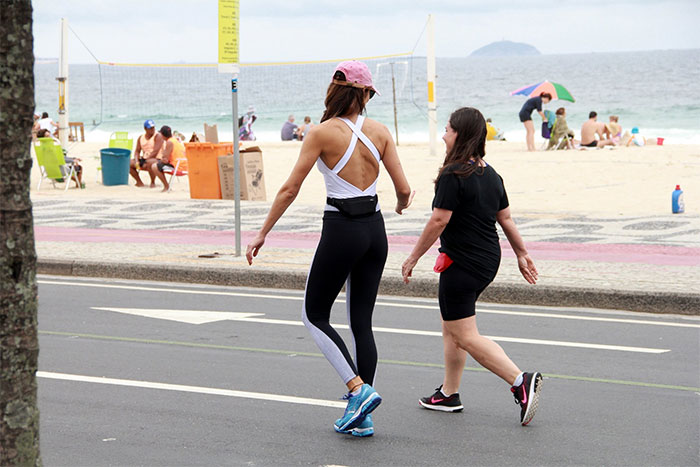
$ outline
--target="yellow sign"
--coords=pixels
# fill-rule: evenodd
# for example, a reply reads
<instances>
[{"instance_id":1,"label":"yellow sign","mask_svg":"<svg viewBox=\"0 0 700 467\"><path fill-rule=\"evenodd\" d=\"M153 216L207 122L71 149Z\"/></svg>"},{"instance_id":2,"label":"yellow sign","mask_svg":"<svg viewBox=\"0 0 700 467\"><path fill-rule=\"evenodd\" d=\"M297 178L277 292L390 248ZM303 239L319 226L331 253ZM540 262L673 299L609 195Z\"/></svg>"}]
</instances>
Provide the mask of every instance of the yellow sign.
<instances>
[{"instance_id":1,"label":"yellow sign","mask_svg":"<svg viewBox=\"0 0 700 467\"><path fill-rule=\"evenodd\" d=\"M218 48L218 64L235 64L239 62L239 0L219 0L219 12L218 25L219 29Z\"/></svg>"}]
</instances>

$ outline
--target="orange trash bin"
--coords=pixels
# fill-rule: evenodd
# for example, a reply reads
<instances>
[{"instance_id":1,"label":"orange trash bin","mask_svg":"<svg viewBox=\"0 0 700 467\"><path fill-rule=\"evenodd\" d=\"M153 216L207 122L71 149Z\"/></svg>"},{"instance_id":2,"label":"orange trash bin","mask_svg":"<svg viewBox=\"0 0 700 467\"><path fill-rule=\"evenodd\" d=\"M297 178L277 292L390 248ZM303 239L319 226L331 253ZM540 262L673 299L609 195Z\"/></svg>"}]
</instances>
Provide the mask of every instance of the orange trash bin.
<instances>
[{"instance_id":1,"label":"orange trash bin","mask_svg":"<svg viewBox=\"0 0 700 467\"><path fill-rule=\"evenodd\" d=\"M218 162L218 156L225 155L233 153L233 143L185 143L188 172L190 195L192 199L222 199Z\"/></svg>"}]
</instances>

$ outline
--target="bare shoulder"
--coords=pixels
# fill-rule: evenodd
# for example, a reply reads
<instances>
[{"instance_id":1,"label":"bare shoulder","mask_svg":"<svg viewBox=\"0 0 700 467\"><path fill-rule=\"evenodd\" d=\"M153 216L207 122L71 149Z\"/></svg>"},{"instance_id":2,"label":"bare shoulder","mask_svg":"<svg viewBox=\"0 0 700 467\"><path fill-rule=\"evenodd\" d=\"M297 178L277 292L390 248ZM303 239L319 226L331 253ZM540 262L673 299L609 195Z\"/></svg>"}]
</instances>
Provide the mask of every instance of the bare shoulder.
<instances>
[{"instance_id":1,"label":"bare shoulder","mask_svg":"<svg viewBox=\"0 0 700 467\"><path fill-rule=\"evenodd\" d=\"M329 119L310 128L305 138L305 139L311 137L322 141L326 141L338 136L338 132L342 132L344 124L336 119Z\"/></svg>"},{"instance_id":2,"label":"bare shoulder","mask_svg":"<svg viewBox=\"0 0 700 467\"><path fill-rule=\"evenodd\" d=\"M379 142L383 148L387 141L392 140L391 134L388 128L383 124L374 120L367 118L363 126L363 130L375 143L379 147Z\"/></svg>"}]
</instances>

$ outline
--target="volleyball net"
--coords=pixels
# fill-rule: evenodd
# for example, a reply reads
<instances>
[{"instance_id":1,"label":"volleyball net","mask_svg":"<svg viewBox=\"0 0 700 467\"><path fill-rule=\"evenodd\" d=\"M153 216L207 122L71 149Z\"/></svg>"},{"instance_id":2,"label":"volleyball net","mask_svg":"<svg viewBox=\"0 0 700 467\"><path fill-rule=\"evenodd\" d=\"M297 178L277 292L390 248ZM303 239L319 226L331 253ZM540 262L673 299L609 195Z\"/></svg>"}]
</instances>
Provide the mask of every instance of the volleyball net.
<instances>
[{"instance_id":1,"label":"volleyball net","mask_svg":"<svg viewBox=\"0 0 700 467\"><path fill-rule=\"evenodd\" d=\"M100 62L101 86L101 121L109 122L147 115L159 118L231 120L231 75L218 72L216 64L183 64L179 65L131 64ZM238 80L239 112L244 113L248 107L253 106L262 123L269 119L277 122L286 120L289 114L310 115L316 122L323 111L323 99L335 67L342 59L315 61L241 64ZM372 110L383 116L393 114L393 97L395 93L397 106L410 107L416 99L418 92L414 88L415 80L410 79L411 75L422 73L422 81L425 82L425 71L417 69L413 55L406 53L375 57L355 57L369 65L376 86L384 98L372 102Z\"/></svg>"},{"instance_id":2,"label":"volleyball net","mask_svg":"<svg viewBox=\"0 0 700 467\"><path fill-rule=\"evenodd\" d=\"M231 74L219 73L217 63L197 64L117 63L98 59L76 33L70 28L76 38L95 60L95 64L71 65L69 81L69 105L70 119L107 130L138 127L145 119L152 118L159 124L166 123L181 131L201 131L202 123L217 124L225 130L232 127ZM255 131L277 131L291 113L299 120L307 116L317 123L324 111L324 98L336 64L345 60L361 60L370 67L375 87L382 95L371 100L367 107L368 116L384 123L394 132L394 117L398 117L398 132L424 132L427 120L427 91L426 58L414 55L414 51L363 57L343 57L320 60L241 63L238 78L238 118L253 106L257 117ZM36 65L37 78L37 108L55 108L55 67L47 65Z\"/></svg>"}]
</instances>

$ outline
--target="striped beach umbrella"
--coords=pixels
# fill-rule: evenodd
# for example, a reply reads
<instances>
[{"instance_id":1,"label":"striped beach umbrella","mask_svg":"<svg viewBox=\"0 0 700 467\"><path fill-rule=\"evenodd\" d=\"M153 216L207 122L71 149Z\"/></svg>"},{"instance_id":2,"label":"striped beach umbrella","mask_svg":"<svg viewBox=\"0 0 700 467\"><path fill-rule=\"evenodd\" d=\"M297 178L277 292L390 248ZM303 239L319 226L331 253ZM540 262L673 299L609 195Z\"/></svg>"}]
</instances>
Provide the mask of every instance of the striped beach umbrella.
<instances>
[{"instance_id":1,"label":"striped beach umbrella","mask_svg":"<svg viewBox=\"0 0 700 467\"><path fill-rule=\"evenodd\" d=\"M511 96L516 95L524 95L528 97L532 97L539 96L541 92L549 93L552 97L553 100L559 99L560 100L566 100L571 102L575 102L575 100L568 90L563 85L546 80L541 82L526 86L511 92L510 93Z\"/></svg>"}]
</instances>

